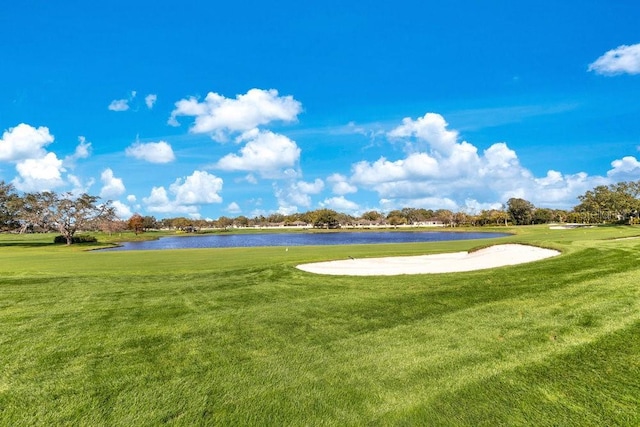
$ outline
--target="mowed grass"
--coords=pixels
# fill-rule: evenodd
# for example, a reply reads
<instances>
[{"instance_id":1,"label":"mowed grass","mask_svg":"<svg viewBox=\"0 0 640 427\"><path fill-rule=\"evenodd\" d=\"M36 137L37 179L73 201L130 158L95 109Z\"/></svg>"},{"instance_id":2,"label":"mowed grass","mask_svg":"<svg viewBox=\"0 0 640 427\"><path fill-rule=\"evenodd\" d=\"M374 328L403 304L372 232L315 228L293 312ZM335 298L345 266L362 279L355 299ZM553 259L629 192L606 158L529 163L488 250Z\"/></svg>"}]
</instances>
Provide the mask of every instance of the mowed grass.
<instances>
[{"instance_id":1,"label":"mowed grass","mask_svg":"<svg viewBox=\"0 0 640 427\"><path fill-rule=\"evenodd\" d=\"M640 228L610 227L559 231L541 227L514 228L515 236L493 240L370 246L265 248L122 252L88 252L79 247L49 246L50 236L0 236L0 425L36 425L470 425L639 425L640 417L640 239L622 239L640 235ZM338 277L311 275L294 268L300 262L353 257L418 254L464 250L503 242L519 242L561 249L564 255L539 262L470 273L384 277Z\"/></svg>"}]
</instances>

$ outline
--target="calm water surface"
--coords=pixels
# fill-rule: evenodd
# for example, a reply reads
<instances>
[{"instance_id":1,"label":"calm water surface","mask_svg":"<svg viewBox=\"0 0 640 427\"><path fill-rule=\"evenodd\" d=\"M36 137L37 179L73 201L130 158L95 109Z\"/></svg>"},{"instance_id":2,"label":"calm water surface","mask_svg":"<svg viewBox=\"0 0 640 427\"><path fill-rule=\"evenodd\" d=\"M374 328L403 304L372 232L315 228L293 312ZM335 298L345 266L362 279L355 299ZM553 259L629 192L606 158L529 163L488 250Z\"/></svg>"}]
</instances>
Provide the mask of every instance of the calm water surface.
<instances>
[{"instance_id":1,"label":"calm water surface","mask_svg":"<svg viewBox=\"0 0 640 427\"><path fill-rule=\"evenodd\" d=\"M393 243L427 242L494 238L508 236L508 233L458 232L332 232L330 233L276 233L254 234L222 234L163 237L157 240L138 242L125 242L119 247L105 249L112 251L199 248L257 247L262 246L299 246L322 245L372 244Z\"/></svg>"}]
</instances>

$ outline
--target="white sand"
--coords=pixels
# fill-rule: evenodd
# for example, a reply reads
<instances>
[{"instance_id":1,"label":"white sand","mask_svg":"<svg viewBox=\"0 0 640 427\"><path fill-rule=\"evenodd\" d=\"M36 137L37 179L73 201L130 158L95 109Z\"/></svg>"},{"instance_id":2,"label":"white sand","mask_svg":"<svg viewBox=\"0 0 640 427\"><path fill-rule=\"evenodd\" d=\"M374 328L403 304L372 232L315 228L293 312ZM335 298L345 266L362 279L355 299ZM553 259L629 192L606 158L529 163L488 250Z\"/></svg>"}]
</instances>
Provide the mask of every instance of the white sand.
<instances>
[{"instance_id":1,"label":"white sand","mask_svg":"<svg viewBox=\"0 0 640 427\"><path fill-rule=\"evenodd\" d=\"M471 253L463 252L416 256L353 259L304 264L296 266L301 270L317 274L362 276L443 273L471 271L525 263L539 260L559 255L558 251L525 245L513 244L501 244L476 251Z\"/></svg>"}]
</instances>

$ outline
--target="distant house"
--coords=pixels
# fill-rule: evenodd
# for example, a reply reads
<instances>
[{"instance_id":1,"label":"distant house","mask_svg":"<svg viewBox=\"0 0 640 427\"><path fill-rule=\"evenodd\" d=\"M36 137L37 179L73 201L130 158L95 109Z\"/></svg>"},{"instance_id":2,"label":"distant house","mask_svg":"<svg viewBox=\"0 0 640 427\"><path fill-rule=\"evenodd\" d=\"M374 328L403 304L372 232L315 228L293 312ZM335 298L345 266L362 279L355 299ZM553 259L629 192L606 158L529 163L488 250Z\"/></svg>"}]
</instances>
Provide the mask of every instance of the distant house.
<instances>
[{"instance_id":1,"label":"distant house","mask_svg":"<svg viewBox=\"0 0 640 427\"><path fill-rule=\"evenodd\" d=\"M442 221L436 218L431 218L424 221L417 222L412 225L418 226L429 227L444 227L445 225Z\"/></svg>"},{"instance_id":2,"label":"distant house","mask_svg":"<svg viewBox=\"0 0 640 427\"><path fill-rule=\"evenodd\" d=\"M354 227L360 227L365 228L373 226L376 226L380 223L377 221L373 221L365 219L359 218L361 219L356 219L354 223L353 224Z\"/></svg>"},{"instance_id":3,"label":"distant house","mask_svg":"<svg viewBox=\"0 0 640 427\"><path fill-rule=\"evenodd\" d=\"M307 227L308 225L309 224L303 221L298 220L293 222L292 222L288 224L289 226L298 227Z\"/></svg>"}]
</instances>

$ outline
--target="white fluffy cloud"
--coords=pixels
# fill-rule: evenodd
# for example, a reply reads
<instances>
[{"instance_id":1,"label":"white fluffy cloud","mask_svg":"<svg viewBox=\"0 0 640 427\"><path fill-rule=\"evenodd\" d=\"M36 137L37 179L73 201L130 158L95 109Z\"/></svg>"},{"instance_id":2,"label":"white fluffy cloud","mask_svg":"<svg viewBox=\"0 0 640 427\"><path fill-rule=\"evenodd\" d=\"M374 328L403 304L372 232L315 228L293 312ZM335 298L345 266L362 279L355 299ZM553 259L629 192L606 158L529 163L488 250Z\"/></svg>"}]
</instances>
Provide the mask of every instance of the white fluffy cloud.
<instances>
[{"instance_id":1,"label":"white fluffy cloud","mask_svg":"<svg viewBox=\"0 0 640 427\"><path fill-rule=\"evenodd\" d=\"M53 142L54 138L46 127L34 127L23 123L5 131L0 140L0 161L15 163L18 175L11 181L19 191L40 191L51 190L64 184L62 173L66 172L63 166L63 161L59 159L55 153L46 151L45 147Z\"/></svg>"},{"instance_id":2,"label":"white fluffy cloud","mask_svg":"<svg viewBox=\"0 0 640 427\"><path fill-rule=\"evenodd\" d=\"M135 91L131 91L129 98L125 99L120 99L114 100L109 104L108 109L111 111L119 112L126 111L130 109L129 103L135 99L137 92Z\"/></svg>"},{"instance_id":3,"label":"white fluffy cloud","mask_svg":"<svg viewBox=\"0 0 640 427\"><path fill-rule=\"evenodd\" d=\"M617 181L637 180L640 176L640 162L635 157L631 156L626 156L621 159L614 160L611 164L612 168L607 174L608 177L612 178Z\"/></svg>"},{"instance_id":4,"label":"white fluffy cloud","mask_svg":"<svg viewBox=\"0 0 640 427\"><path fill-rule=\"evenodd\" d=\"M357 187L349 183L347 177L341 174L335 173L327 178L327 182L332 185L332 192L337 195L342 196L348 194L357 192Z\"/></svg>"},{"instance_id":5,"label":"white fluffy cloud","mask_svg":"<svg viewBox=\"0 0 640 427\"><path fill-rule=\"evenodd\" d=\"M155 94L148 94L145 98L145 103L148 109L152 109L154 106L157 100L157 95Z\"/></svg>"},{"instance_id":6,"label":"white fluffy cloud","mask_svg":"<svg viewBox=\"0 0 640 427\"><path fill-rule=\"evenodd\" d=\"M197 214L198 210L197 206L191 205L181 205L169 199L166 189L163 187L153 187L151 191L150 196L143 199L148 211L153 213L174 214Z\"/></svg>"},{"instance_id":7,"label":"white fluffy cloud","mask_svg":"<svg viewBox=\"0 0 640 427\"><path fill-rule=\"evenodd\" d=\"M562 206L571 199L605 180L597 177L590 177L583 173L565 176L555 171L549 171L546 177L538 178L520 164L517 154L504 143L496 143L481 153L470 143L458 140L458 132L448 129L444 118L437 114L429 113L415 120L406 117L400 125L388 133L388 137L395 141L400 140L406 144L407 153L403 158L392 160L382 157L375 161L363 161L353 164L349 182L364 189L377 192L386 205L395 207L414 206L461 208L506 202L510 197L522 197L540 206ZM612 163L613 169L608 175L618 174L623 171L640 176L640 169L632 159L626 158Z\"/></svg>"},{"instance_id":8,"label":"white fluffy cloud","mask_svg":"<svg viewBox=\"0 0 640 427\"><path fill-rule=\"evenodd\" d=\"M255 172L266 178L277 178L283 176L283 169L292 168L298 163L301 151L295 142L285 136L268 131L261 131L255 129L246 132L238 139L241 141L247 141L246 145L240 149L239 154L230 154L222 158L216 163L215 167L223 170L232 171L242 171Z\"/></svg>"},{"instance_id":9,"label":"white fluffy cloud","mask_svg":"<svg viewBox=\"0 0 640 427\"><path fill-rule=\"evenodd\" d=\"M296 188L302 192L308 194L317 194L321 192L324 188L324 184L321 179L317 179L312 182L298 181L296 184Z\"/></svg>"},{"instance_id":10,"label":"white fluffy cloud","mask_svg":"<svg viewBox=\"0 0 640 427\"><path fill-rule=\"evenodd\" d=\"M175 160L175 156L173 151L171 145L164 141L158 142L143 143L137 142L126 148L125 152L127 156L143 160L152 163L168 163Z\"/></svg>"},{"instance_id":11,"label":"white fluffy cloud","mask_svg":"<svg viewBox=\"0 0 640 427\"><path fill-rule=\"evenodd\" d=\"M19 175L12 181L16 188L21 191L46 191L61 186L64 182L62 178L61 173L65 171L62 165L62 160L58 159L55 153L47 153L44 157L27 159L20 161L16 164L16 169Z\"/></svg>"},{"instance_id":12,"label":"white fluffy cloud","mask_svg":"<svg viewBox=\"0 0 640 427\"><path fill-rule=\"evenodd\" d=\"M124 99L120 99L118 100L114 100L109 104L108 109L111 111L119 112L126 111L130 108L128 104L130 100Z\"/></svg>"},{"instance_id":13,"label":"white fluffy cloud","mask_svg":"<svg viewBox=\"0 0 640 427\"><path fill-rule=\"evenodd\" d=\"M54 137L50 133L48 127L41 127L35 128L27 124L22 123L4 132L0 141L0 161L18 161L33 158L40 158L46 155L45 147L54 141Z\"/></svg>"},{"instance_id":14,"label":"white fluffy cloud","mask_svg":"<svg viewBox=\"0 0 640 427\"><path fill-rule=\"evenodd\" d=\"M76 161L80 159L84 159L89 157L91 152L91 143L87 141L84 136L78 136L78 144L73 154L65 157L63 162L65 166L73 168Z\"/></svg>"},{"instance_id":15,"label":"white fluffy cloud","mask_svg":"<svg viewBox=\"0 0 640 427\"><path fill-rule=\"evenodd\" d=\"M113 199L117 198L125 192L126 190L122 179L114 176L113 172L109 167L102 172L101 177L101 181L103 185L100 193L100 197L104 199Z\"/></svg>"},{"instance_id":16,"label":"white fluffy cloud","mask_svg":"<svg viewBox=\"0 0 640 427\"><path fill-rule=\"evenodd\" d=\"M76 148L72 157L75 159L79 159L88 158L90 154L91 150L91 143L87 141L83 135L77 138L79 142Z\"/></svg>"},{"instance_id":17,"label":"white fluffy cloud","mask_svg":"<svg viewBox=\"0 0 640 427\"><path fill-rule=\"evenodd\" d=\"M236 202L233 202L229 204L226 209L227 211L228 212L232 214L238 214L241 212L241 208L240 207Z\"/></svg>"},{"instance_id":18,"label":"white fluffy cloud","mask_svg":"<svg viewBox=\"0 0 640 427\"><path fill-rule=\"evenodd\" d=\"M321 206L341 212L355 214L359 209L359 205L352 201L348 200L343 196L334 197L325 199L321 204Z\"/></svg>"},{"instance_id":19,"label":"white fluffy cloud","mask_svg":"<svg viewBox=\"0 0 640 427\"><path fill-rule=\"evenodd\" d=\"M629 74L640 74L640 43L633 45L622 45L607 52L589 65L588 70L604 75Z\"/></svg>"},{"instance_id":20,"label":"white fluffy cloud","mask_svg":"<svg viewBox=\"0 0 640 427\"><path fill-rule=\"evenodd\" d=\"M172 201L164 187L153 187L150 196L142 199L149 211L157 213L188 214L192 216L197 216L198 212L198 205L216 203L221 203L222 199L219 193L222 189L223 183L222 179L203 171L194 171L192 175L184 178L178 178L174 183L170 185L169 190L174 197Z\"/></svg>"},{"instance_id":21,"label":"white fluffy cloud","mask_svg":"<svg viewBox=\"0 0 640 427\"><path fill-rule=\"evenodd\" d=\"M177 203L186 205L199 204L220 203L222 200L218 193L222 190L223 184L223 180L220 178L203 171L194 171L192 175L185 178L178 178L170 187L170 191L174 194Z\"/></svg>"},{"instance_id":22,"label":"white fluffy cloud","mask_svg":"<svg viewBox=\"0 0 640 427\"><path fill-rule=\"evenodd\" d=\"M189 130L193 133L202 133L211 134L213 138L219 141L225 141L230 133L244 132L269 123L275 121L291 122L296 120L298 114L302 111L301 104L291 96L279 96L278 91L273 89L269 90L252 89L243 95L238 95L234 98L228 98L213 92L208 93L202 103L196 98L183 99L177 102L168 122L171 125L175 126L179 125L176 117L183 116L195 117L194 123Z\"/></svg>"},{"instance_id":23,"label":"white fluffy cloud","mask_svg":"<svg viewBox=\"0 0 640 427\"><path fill-rule=\"evenodd\" d=\"M312 182L298 181L291 179L286 186L282 187L274 184L274 192L278 202L279 212L289 214L297 211L301 208L309 208L311 205L311 199L310 195L319 194L324 188L324 183L322 180L318 179Z\"/></svg>"},{"instance_id":24,"label":"white fluffy cloud","mask_svg":"<svg viewBox=\"0 0 640 427\"><path fill-rule=\"evenodd\" d=\"M123 220L126 219L130 218L133 214L133 213L130 207L121 202L116 200L112 202L112 205L115 210L115 213L118 218Z\"/></svg>"},{"instance_id":25,"label":"white fluffy cloud","mask_svg":"<svg viewBox=\"0 0 640 427\"><path fill-rule=\"evenodd\" d=\"M458 137L458 132L446 129L447 123L441 115L433 113L428 113L423 116L415 120L408 118L404 118L402 124L389 132L388 136L392 138L415 138L418 146L413 148L421 148L425 142L438 152L447 155L456 145Z\"/></svg>"}]
</instances>

